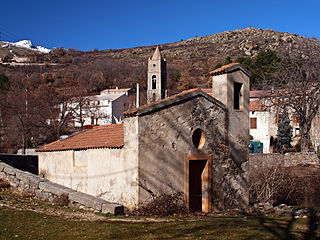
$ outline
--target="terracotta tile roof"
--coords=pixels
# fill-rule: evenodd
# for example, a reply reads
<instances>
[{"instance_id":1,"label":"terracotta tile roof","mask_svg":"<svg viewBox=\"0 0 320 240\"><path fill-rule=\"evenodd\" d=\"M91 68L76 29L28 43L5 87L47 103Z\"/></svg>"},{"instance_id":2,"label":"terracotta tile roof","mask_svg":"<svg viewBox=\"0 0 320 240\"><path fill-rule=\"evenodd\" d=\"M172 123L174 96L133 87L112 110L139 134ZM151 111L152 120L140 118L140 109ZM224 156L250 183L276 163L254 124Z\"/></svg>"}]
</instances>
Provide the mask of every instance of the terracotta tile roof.
<instances>
[{"instance_id":1,"label":"terracotta tile roof","mask_svg":"<svg viewBox=\"0 0 320 240\"><path fill-rule=\"evenodd\" d=\"M212 97L212 90L213 92L212 88L196 88L194 89L199 89L204 92L210 95L210 93ZM188 90L183 90L182 92L184 93L190 91Z\"/></svg>"},{"instance_id":2,"label":"terracotta tile roof","mask_svg":"<svg viewBox=\"0 0 320 240\"><path fill-rule=\"evenodd\" d=\"M153 110L154 110L158 107L160 108L168 104L171 104L176 101L180 101L178 100L184 98L193 97L190 95L195 95L200 94L203 96L210 98L210 101L213 101L222 108L225 109L225 106L220 102L214 98L210 95L206 93L199 88L195 88L193 89L185 90L182 92L164 99L144 105L134 109L124 112L124 116L126 117L133 116L140 112L144 111L149 108Z\"/></svg>"},{"instance_id":3,"label":"terracotta tile roof","mask_svg":"<svg viewBox=\"0 0 320 240\"><path fill-rule=\"evenodd\" d=\"M207 94L212 92L212 88L193 88L195 89L194 90L199 89L206 93L207 93ZM188 89L190 90L183 90L182 93L185 93L191 90L193 90L194 89Z\"/></svg>"},{"instance_id":4,"label":"terracotta tile roof","mask_svg":"<svg viewBox=\"0 0 320 240\"><path fill-rule=\"evenodd\" d=\"M251 100L250 103L250 111L266 111L267 109L267 107L263 105L263 103L259 100Z\"/></svg>"},{"instance_id":5,"label":"terracotta tile roof","mask_svg":"<svg viewBox=\"0 0 320 240\"><path fill-rule=\"evenodd\" d=\"M201 90L209 94L212 93L212 88L201 88Z\"/></svg>"},{"instance_id":6,"label":"terracotta tile roof","mask_svg":"<svg viewBox=\"0 0 320 240\"><path fill-rule=\"evenodd\" d=\"M224 65L221 67L210 72L209 73L209 74L214 76L215 75L219 75L221 74L230 72L235 70L238 69L242 70L243 72L249 76L250 76L250 72L243 67L240 63L229 63L231 64Z\"/></svg>"},{"instance_id":7,"label":"terracotta tile roof","mask_svg":"<svg viewBox=\"0 0 320 240\"><path fill-rule=\"evenodd\" d=\"M79 133L71 136L67 138L56 141L43 146L37 149L38 152L56 151L71 150L81 150L95 148L119 148L123 147L124 143L124 139L123 124L115 124L103 126L99 126Z\"/></svg>"},{"instance_id":8,"label":"terracotta tile roof","mask_svg":"<svg viewBox=\"0 0 320 240\"><path fill-rule=\"evenodd\" d=\"M219 68L216 69L210 72L210 74L212 74L222 72L229 68L230 67L239 63L229 63L231 64L224 65Z\"/></svg>"},{"instance_id":9,"label":"terracotta tile roof","mask_svg":"<svg viewBox=\"0 0 320 240\"><path fill-rule=\"evenodd\" d=\"M250 91L250 98L254 98L265 97L270 95L270 91L262 90L254 90Z\"/></svg>"}]
</instances>

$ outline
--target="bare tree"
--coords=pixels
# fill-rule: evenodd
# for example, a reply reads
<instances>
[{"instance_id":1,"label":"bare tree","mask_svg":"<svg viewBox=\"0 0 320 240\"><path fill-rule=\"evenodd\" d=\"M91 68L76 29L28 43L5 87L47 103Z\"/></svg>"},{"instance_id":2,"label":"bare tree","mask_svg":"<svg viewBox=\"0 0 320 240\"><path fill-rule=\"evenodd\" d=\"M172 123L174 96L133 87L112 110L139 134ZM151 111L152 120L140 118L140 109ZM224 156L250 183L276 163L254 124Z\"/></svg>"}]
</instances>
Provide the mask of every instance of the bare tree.
<instances>
[{"instance_id":1,"label":"bare tree","mask_svg":"<svg viewBox=\"0 0 320 240\"><path fill-rule=\"evenodd\" d=\"M275 74L272 84L275 88L272 92L270 100L273 104L281 108L290 108L295 115L299 124L301 139L301 151L305 152L309 151L310 133L312 122L319 110L320 102L320 43L311 45L310 40L304 40L303 44L300 45L300 49L286 53L280 53L280 58L281 60L278 65L278 70ZM271 83L267 86L270 90Z\"/></svg>"}]
</instances>

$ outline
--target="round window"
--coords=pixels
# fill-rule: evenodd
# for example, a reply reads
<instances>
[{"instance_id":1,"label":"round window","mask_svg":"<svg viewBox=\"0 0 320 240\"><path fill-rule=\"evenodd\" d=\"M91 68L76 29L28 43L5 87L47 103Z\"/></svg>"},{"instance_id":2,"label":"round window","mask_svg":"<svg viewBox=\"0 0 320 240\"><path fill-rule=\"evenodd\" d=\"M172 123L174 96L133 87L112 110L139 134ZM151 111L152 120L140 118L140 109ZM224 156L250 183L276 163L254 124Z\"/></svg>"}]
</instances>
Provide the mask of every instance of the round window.
<instances>
[{"instance_id":1,"label":"round window","mask_svg":"<svg viewBox=\"0 0 320 240\"><path fill-rule=\"evenodd\" d=\"M193 144L195 148L200 149L202 148L205 142L205 136L204 132L200 129L199 128L197 129L193 132L192 139Z\"/></svg>"}]
</instances>

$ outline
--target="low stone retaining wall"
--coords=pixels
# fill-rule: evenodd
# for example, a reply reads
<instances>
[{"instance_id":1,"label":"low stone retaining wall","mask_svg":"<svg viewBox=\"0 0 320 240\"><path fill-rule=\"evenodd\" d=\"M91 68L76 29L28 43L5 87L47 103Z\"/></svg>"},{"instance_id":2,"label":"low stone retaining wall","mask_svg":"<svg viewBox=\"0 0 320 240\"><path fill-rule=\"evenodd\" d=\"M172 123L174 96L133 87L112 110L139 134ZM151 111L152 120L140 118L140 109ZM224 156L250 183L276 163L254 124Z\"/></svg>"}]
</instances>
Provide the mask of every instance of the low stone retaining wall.
<instances>
[{"instance_id":1,"label":"low stone retaining wall","mask_svg":"<svg viewBox=\"0 0 320 240\"><path fill-rule=\"evenodd\" d=\"M279 164L284 167L296 166L300 166L312 164L319 164L319 159L315 153L296 153L278 154L274 154L270 153L272 154L250 154L249 157L250 166L251 168L259 166L265 166L263 167L271 166L275 164Z\"/></svg>"},{"instance_id":2,"label":"low stone retaining wall","mask_svg":"<svg viewBox=\"0 0 320 240\"><path fill-rule=\"evenodd\" d=\"M83 193L49 181L46 179L36 175L14 168L7 164L0 162L0 179L6 180L12 186L24 192L35 194L39 198L51 201L57 196L66 195L70 200L79 204L93 209L99 211L103 213L111 213L116 215L123 214L125 208L121 205L109 202L100 198L95 197L91 195Z\"/></svg>"}]
</instances>

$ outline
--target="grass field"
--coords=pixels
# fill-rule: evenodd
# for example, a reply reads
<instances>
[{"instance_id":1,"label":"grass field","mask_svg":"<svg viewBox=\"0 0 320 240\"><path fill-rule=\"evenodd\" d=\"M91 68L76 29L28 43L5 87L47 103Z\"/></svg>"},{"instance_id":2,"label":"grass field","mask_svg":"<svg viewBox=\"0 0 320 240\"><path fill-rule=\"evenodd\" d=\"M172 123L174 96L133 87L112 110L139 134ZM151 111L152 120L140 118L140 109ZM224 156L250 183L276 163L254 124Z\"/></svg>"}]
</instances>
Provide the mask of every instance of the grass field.
<instances>
[{"instance_id":1,"label":"grass field","mask_svg":"<svg viewBox=\"0 0 320 240\"><path fill-rule=\"evenodd\" d=\"M119 217L92 213L87 211L70 208L57 207L48 202L42 202L33 198L29 198L6 190L6 192L0 192L0 228L0 239L44 239L48 240L69 239L318 239L317 236L319 229L312 229L308 227L308 219L295 219L288 216L284 217L265 215L246 216L242 215L235 216L194 216L163 218L127 217L123 216ZM308 234L308 229L312 230Z\"/></svg>"}]
</instances>

